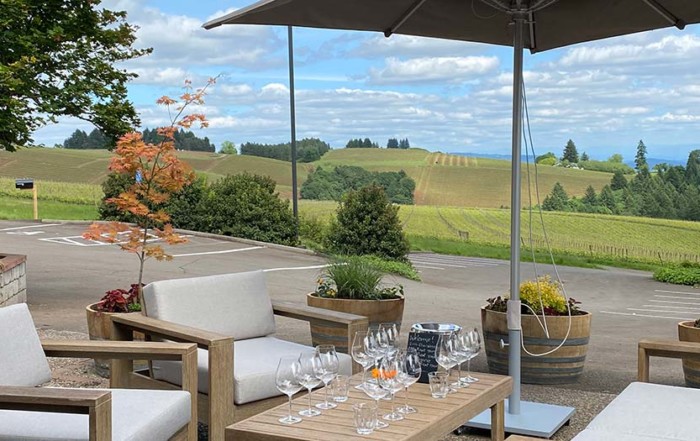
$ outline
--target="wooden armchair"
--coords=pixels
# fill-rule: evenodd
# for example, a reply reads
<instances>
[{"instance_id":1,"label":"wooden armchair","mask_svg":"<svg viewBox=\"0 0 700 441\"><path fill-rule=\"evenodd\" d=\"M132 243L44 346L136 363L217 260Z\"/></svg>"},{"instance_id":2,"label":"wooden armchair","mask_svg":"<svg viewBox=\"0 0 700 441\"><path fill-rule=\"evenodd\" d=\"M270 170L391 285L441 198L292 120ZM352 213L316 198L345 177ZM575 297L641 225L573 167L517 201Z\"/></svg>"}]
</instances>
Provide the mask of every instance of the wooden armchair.
<instances>
[{"instance_id":1,"label":"wooden armchair","mask_svg":"<svg viewBox=\"0 0 700 441\"><path fill-rule=\"evenodd\" d=\"M196 345L184 343L93 341L40 341L26 305L21 304L0 308L0 439L46 440L77 439L100 441L135 439L197 440L197 404ZM113 363L117 375L112 375L110 387L119 388L125 385L125 376L119 373L132 369L134 359L154 359L176 360L183 365L182 385L179 391L104 389L46 388L35 387L51 378L46 357L107 358L118 360Z\"/></svg>"},{"instance_id":2,"label":"wooden armchair","mask_svg":"<svg viewBox=\"0 0 700 441\"><path fill-rule=\"evenodd\" d=\"M279 358L286 355L297 355L310 347L274 338L271 334L275 332L274 315L303 320L321 320L344 330L350 348L355 331L367 330L368 318L285 302L272 302L268 295L263 271L251 272L153 282L143 289L148 316L113 316L113 339L128 340L135 330L157 339L196 343L198 347L199 394L198 399L200 420L209 424L209 440L223 440L226 426L284 402L287 398L276 389L274 375ZM127 381L133 387L176 388L179 368L175 363L155 363L151 373L129 373ZM358 369L347 354L339 354L342 373L350 374Z\"/></svg>"}]
</instances>

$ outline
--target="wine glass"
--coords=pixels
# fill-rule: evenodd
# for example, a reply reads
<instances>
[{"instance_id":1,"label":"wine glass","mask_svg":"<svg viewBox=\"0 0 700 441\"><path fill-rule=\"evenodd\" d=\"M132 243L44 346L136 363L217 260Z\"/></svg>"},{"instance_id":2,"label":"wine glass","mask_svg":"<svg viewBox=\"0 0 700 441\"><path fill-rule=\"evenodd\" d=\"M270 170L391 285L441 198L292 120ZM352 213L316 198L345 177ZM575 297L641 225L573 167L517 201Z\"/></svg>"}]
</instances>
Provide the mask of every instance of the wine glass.
<instances>
[{"instance_id":1,"label":"wine glass","mask_svg":"<svg viewBox=\"0 0 700 441\"><path fill-rule=\"evenodd\" d=\"M454 333L454 356L457 361L458 373L456 382L452 383L452 386L459 388L468 387L470 383L462 376L462 365L464 362L469 360L473 352L473 347L469 333L465 331L458 331Z\"/></svg>"},{"instance_id":2,"label":"wine glass","mask_svg":"<svg viewBox=\"0 0 700 441\"><path fill-rule=\"evenodd\" d=\"M308 390L308 408L299 412L300 415L308 417L320 416L321 412L311 407L311 392L313 388L318 386L322 383L320 377L322 373L321 359L316 351L308 351L301 353L298 360L300 367L299 374L297 378L300 384Z\"/></svg>"},{"instance_id":3,"label":"wine glass","mask_svg":"<svg viewBox=\"0 0 700 441\"><path fill-rule=\"evenodd\" d=\"M471 346L471 352L469 357L467 360L467 376L460 379L460 381L465 381L468 383L472 383L477 382L480 380L472 376L471 375L470 363L471 359L476 357L481 350L482 342L480 334L477 328L475 328L467 332Z\"/></svg>"},{"instance_id":4,"label":"wine glass","mask_svg":"<svg viewBox=\"0 0 700 441\"><path fill-rule=\"evenodd\" d=\"M400 359L395 355L393 356L388 356L382 359L379 369L378 379L380 386L388 391L391 395L392 411L382 417L386 420L393 421L398 421L404 419L403 415L396 410L395 405L395 393L404 388L404 385L399 374L402 369Z\"/></svg>"},{"instance_id":5,"label":"wine glass","mask_svg":"<svg viewBox=\"0 0 700 441\"><path fill-rule=\"evenodd\" d=\"M353 360L362 366L363 370L362 382L354 388L362 389L367 380L367 372L369 368L374 362L374 357L370 355L366 349L365 340L367 339L368 331L357 331L354 336L351 351Z\"/></svg>"},{"instance_id":6,"label":"wine glass","mask_svg":"<svg viewBox=\"0 0 700 441\"><path fill-rule=\"evenodd\" d=\"M435 358L437 363L447 371L447 376L449 380L451 369L458 363L455 357L454 344L454 335L453 331L448 333L444 333L439 336L435 351ZM453 393L457 391L450 384L448 392Z\"/></svg>"},{"instance_id":7,"label":"wine glass","mask_svg":"<svg viewBox=\"0 0 700 441\"><path fill-rule=\"evenodd\" d=\"M417 382L420 378L422 371L421 361L415 348L408 348L407 350L400 353L401 364L400 378L405 388L405 402L403 406L399 407L398 411L405 414L416 413L416 409L408 405L408 394L409 386Z\"/></svg>"},{"instance_id":8,"label":"wine glass","mask_svg":"<svg viewBox=\"0 0 700 441\"><path fill-rule=\"evenodd\" d=\"M370 382L365 383L363 390L367 396L371 398L376 401L377 409L379 409L379 401L387 396L389 392L381 386L380 381ZM375 429L379 429L388 427L388 424L384 422L377 418ZM377 377L381 376L381 369L375 370Z\"/></svg>"},{"instance_id":9,"label":"wine glass","mask_svg":"<svg viewBox=\"0 0 700 441\"><path fill-rule=\"evenodd\" d=\"M397 342L399 337L399 333L396 324L392 322L388 322L386 323L380 323L378 330L378 334L380 339L380 343L384 350L387 355L391 355L397 351Z\"/></svg>"},{"instance_id":10,"label":"wine glass","mask_svg":"<svg viewBox=\"0 0 700 441\"><path fill-rule=\"evenodd\" d=\"M379 361L385 354L384 348L382 346L381 342L381 338L376 331L368 331L366 336L364 340L364 344L366 353L373 359L374 363L378 365Z\"/></svg>"},{"instance_id":11,"label":"wine glass","mask_svg":"<svg viewBox=\"0 0 700 441\"><path fill-rule=\"evenodd\" d=\"M301 418L292 415L292 395L300 391L302 387L298 380L298 375L301 367L296 357L282 357L279 362L276 372L275 379L278 390L288 396L289 410L288 415L279 419L278 422L285 424L294 424L302 421Z\"/></svg>"},{"instance_id":12,"label":"wine glass","mask_svg":"<svg viewBox=\"0 0 700 441\"><path fill-rule=\"evenodd\" d=\"M316 347L316 352L319 357L321 364L321 373L320 378L324 385L325 397L324 402L316 404L316 407L325 410L336 408L336 404L328 401L328 384L338 375L339 367L339 359L334 345L320 345Z\"/></svg>"}]
</instances>

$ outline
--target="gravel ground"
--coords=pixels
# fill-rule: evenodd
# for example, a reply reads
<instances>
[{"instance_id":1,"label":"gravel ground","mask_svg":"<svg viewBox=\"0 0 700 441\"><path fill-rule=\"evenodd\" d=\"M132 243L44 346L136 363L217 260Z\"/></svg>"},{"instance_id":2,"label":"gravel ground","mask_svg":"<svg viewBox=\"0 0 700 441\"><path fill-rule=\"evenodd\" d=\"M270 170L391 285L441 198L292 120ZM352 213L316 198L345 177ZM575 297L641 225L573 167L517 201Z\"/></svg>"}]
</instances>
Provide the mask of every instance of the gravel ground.
<instances>
[{"instance_id":1,"label":"gravel ground","mask_svg":"<svg viewBox=\"0 0 700 441\"><path fill-rule=\"evenodd\" d=\"M576 411L569 425L560 429L552 439L559 441L566 441L571 439L587 425L593 417L599 413L615 396L614 394L600 393L534 385L522 385L522 396L523 400L576 407ZM52 370L52 380L46 384L50 386L69 387L106 388L110 385L108 380L97 375L94 370L92 360L84 359L49 358L49 364ZM50 329L38 329L41 338L50 339L79 339L84 340L88 338L86 334L67 331L58 331ZM448 435L441 441L478 441L490 439L488 432L475 429L468 429L467 433L460 435ZM206 426L200 425L200 432L199 441L207 441Z\"/></svg>"}]
</instances>

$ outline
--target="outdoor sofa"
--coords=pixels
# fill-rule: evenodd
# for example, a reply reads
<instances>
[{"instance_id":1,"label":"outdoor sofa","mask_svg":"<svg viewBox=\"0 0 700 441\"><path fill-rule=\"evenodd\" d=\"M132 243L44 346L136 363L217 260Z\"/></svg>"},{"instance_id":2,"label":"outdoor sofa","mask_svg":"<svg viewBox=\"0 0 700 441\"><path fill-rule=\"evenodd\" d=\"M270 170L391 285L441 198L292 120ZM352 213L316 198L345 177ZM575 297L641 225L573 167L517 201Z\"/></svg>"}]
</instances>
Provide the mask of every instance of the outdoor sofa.
<instances>
[{"instance_id":1,"label":"outdoor sofa","mask_svg":"<svg viewBox=\"0 0 700 441\"><path fill-rule=\"evenodd\" d=\"M136 330L155 338L194 343L198 344L199 399L199 419L209 424L209 440L223 440L225 426L280 404L287 399L275 387L275 373L280 357L289 355L296 356L311 347L279 339L273 336L276 330L274 315L304 320L320 320L332 326L344 329L350 348L355 331L365 331L369 325L366 317L315 308L300 304L270 301L263 270L238 273L158 281L144 287L144 302L147 316L117 315L113 317L113 338L129 339ZM177 362L154 362L150 374L132 373L129 384L145 387L173 388L178 386L180 367ZM353 372L352 359L346 354L339 354L341 373L348 375Z\"/></svg>"}]
</instances>

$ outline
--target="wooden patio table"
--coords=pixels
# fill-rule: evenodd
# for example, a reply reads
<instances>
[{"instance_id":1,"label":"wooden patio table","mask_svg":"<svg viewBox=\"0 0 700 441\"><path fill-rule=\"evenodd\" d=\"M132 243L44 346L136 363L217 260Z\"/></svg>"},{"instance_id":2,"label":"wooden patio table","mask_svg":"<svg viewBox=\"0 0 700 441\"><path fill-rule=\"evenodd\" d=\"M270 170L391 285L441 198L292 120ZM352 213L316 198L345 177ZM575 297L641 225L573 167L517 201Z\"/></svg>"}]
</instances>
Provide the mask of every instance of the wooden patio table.
<instances>
[{"instance_id":1,"label":"wooden patio table","mask_svg":"<svg viewBox=\"0 0 700 441\"><path fill-rule=\"evenodd\" d=\"M483 411L490 408L492 425L491 440L504 441L504 399L512 392L512 377L478 373L474 376L481 380L442 399L432 398L427 384L417 383L410 387L409 404L419 412L407 415L400 421L386 421L390 427L376 430L371 435L358 435L354 426L352 404L373 401L361 391L351 387L348 400L334 409L322 411L322 415L310 418L304 417L302 422L291 425L279 423L278 419L288 414L287 403L226 427L226 441L289 441L293 440L316 441L326 440L341 441L353 440L410 441L438 440ZM293 400L292 409L294 414L308 406L308 397L304 395ZM312 405L323 401L324 392L322 388L312 393ZM390 401L380 400L379 416L390 412ZM352 385L360 382L361 374L353 376ZM404 403L401 391L396 402L398 406Z\"/></svg>"}]
</instances>

